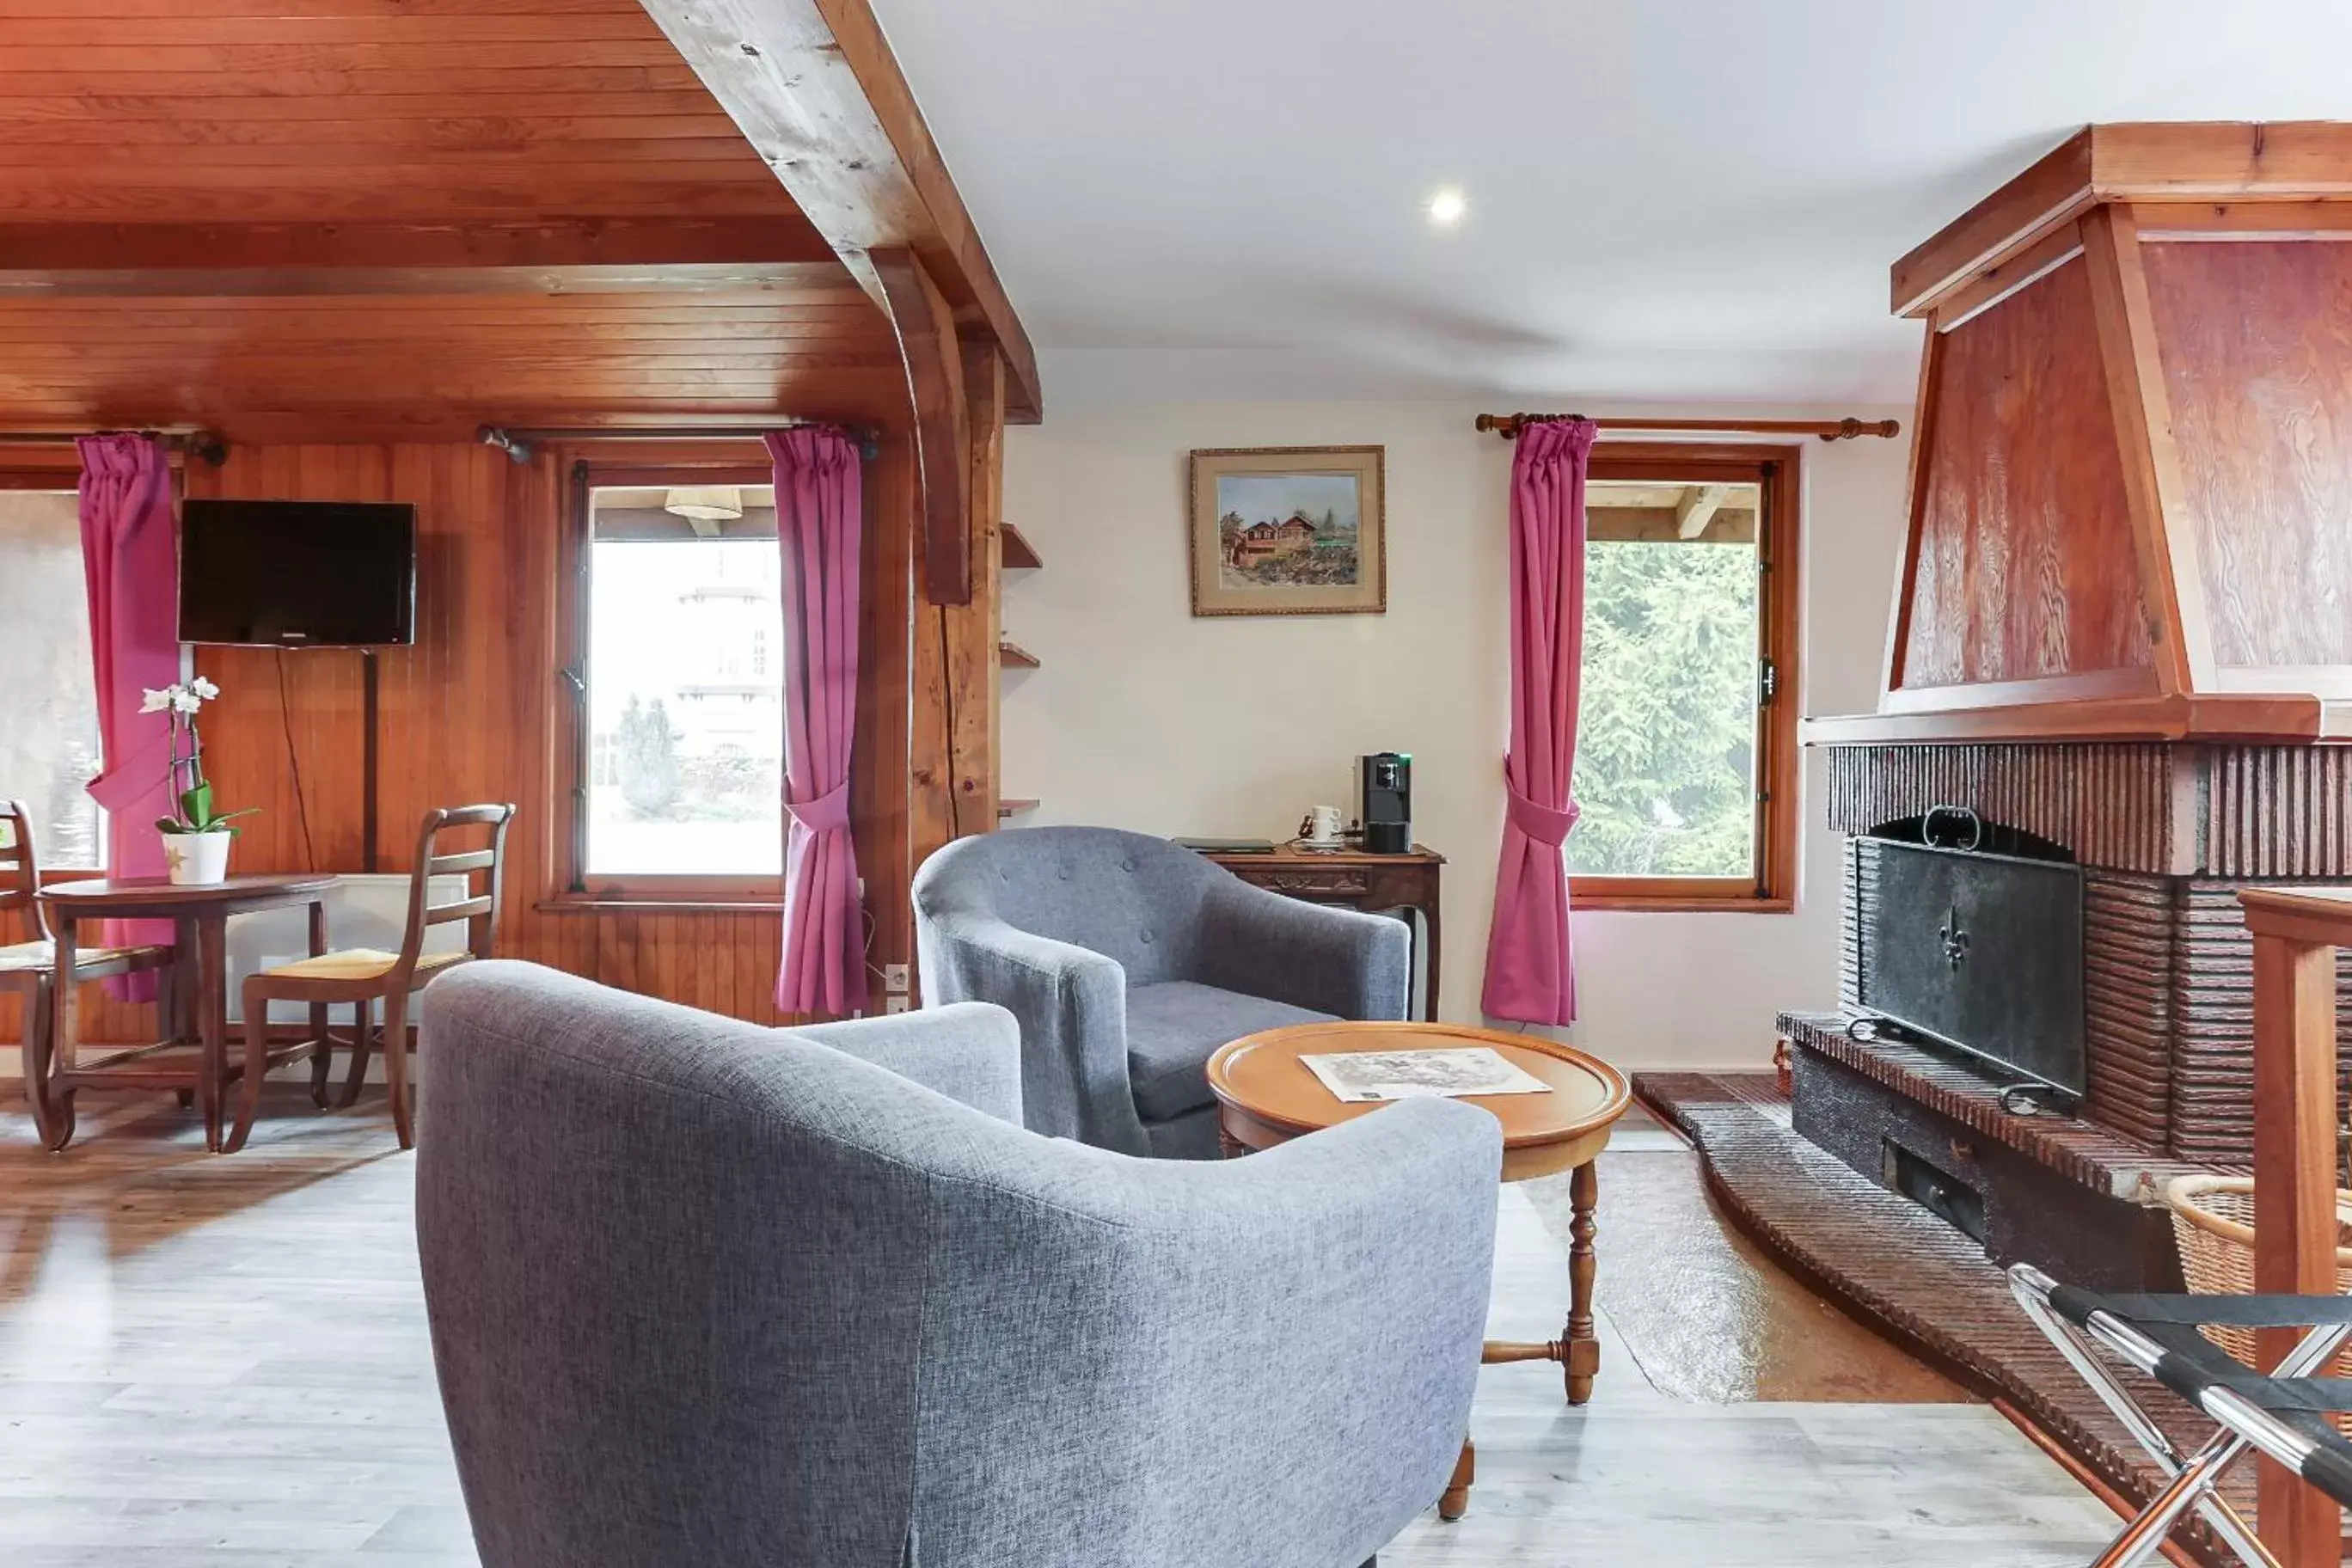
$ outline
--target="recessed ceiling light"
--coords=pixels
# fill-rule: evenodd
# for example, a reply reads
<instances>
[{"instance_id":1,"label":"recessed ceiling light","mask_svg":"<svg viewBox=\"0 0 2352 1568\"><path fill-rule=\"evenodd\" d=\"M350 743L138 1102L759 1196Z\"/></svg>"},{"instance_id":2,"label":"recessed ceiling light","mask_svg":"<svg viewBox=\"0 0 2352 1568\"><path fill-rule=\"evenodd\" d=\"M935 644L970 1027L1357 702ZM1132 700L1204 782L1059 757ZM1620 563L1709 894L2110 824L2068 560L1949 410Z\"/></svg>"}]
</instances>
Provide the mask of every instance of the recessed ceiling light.
<instances>
[{"instance_id":1,"label":"recessed ceiling light","mask_svg":"<svg viewBox=\"0 0 2352 1568\"><path fill-rule=\"evenodd\" d=\"M1435 191L1427 201L1426 213L1430 222L1436 226L1450 227L1461 222L1467 211L1467 199L1459 188L1445 185Z\"/></svg>"}]
</instances>

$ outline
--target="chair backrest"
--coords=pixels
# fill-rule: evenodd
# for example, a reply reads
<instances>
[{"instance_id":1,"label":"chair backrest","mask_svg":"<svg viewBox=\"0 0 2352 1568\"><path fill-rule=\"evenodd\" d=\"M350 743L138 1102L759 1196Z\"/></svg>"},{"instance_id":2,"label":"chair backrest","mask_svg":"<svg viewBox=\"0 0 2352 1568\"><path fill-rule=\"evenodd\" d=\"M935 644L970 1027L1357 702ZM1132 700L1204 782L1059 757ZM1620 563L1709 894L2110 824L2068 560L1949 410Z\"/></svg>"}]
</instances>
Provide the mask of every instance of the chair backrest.
<instances>
[{"instance_id":1,"label":"chair backrest","mask_svg":"<svg viewBox=\"0 0 2352 1568\"><path fill-rule=\"evenodd\" d=\"M475 959L494 956L502 891L503 857L507 834L517 809L511 803L441 808L429 812L423 820L413 866L409 909L398 970L412 971L419 959L427 930L464 920L469 925L467 950ZM467 896L440 905L430 902L434 878L458 874L466 878ZM447 848L442 837L486 830L487 841L473 847Z\"/></svg>"},{"instance_id":2,"label":"chair backrest","mask_svg":"<svg viewBox=\"0 0 2352 1568\"><path fill-rule=\"evenodd\" d=\"M39 864L28 809L21 800L0 798L0 913L19 908L26 910L34 940L47 940L50 935L45 915L37 898L39 888Z\"/></svg>"},{"instance_id":3,"label":"chair backrest","mask_svg":"<svg viewBox=\"0 0 2352 1568\"><path fill-rule=\"evenodd\" d=\"M1228 873L1167 839L1111 827L1056 826L1006 830L956 840L931 855L919 870L912 890L919 918L960 911L993 917L1028 933L1100 952L1121 963L1132 985L1183 976L1189 965L1198 911L1209 885Z\"/></svg>"},{"instance_id":4,"label":"chair backrest","mask_svg":"<svg viewBox=\"0 0 2352 1568\"><path fill-rule=\"evenodd\" d=\"M485 1568L750 1568L764 1564L1177 1568L1357 1563L1428 1505L1457 1456L1488 1306L1499 1131L1472 1108L1424 1100L1244 1162L1136 1161L1026 1131L824 1045L509 961L462 966L423 994L424 1047L434 1075L415 1172L417 1251L450 1443ZM1393 1228L1388 1196L1346 1197L1352 1163L1328 1152L1387 1124L1426 1160L1396 1184L1413 1197Z\"/></svg>"},{"instance_id":5,"label":"chair backrest","mask_svg":"<svg viewBox=\"0 0 2352 1568\"><path fill-rule=\"evenodd\" d=\"M467 964L425 993L424 1030L436 1077L416 1170L418 1240L444 1401L481 1560L506 1568L649 1568L661 1563L898 1564L912 1512L927 1272L935 1245L934 1169L967 1178L1045 1141L792 1035L616 992L525 963Z\"/></svg>"}]
</instances>

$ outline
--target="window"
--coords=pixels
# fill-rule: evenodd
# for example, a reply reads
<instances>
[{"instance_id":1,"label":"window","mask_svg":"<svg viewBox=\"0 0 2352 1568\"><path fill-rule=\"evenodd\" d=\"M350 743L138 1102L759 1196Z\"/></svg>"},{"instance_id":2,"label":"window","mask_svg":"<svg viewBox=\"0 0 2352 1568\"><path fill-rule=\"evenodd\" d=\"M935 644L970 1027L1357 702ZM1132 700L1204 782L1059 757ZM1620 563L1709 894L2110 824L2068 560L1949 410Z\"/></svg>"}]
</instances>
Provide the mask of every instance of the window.
<instances>
[{"instance_id":1,"label":"window","mask_svg":"<svg viewBox=\"0 0 2352 1568\"><path fill-rule=\"evenodd\" d=\"M590 475L583 468L577 679L578 738L572 842L576 892L697 899L777 892L784 856L782 683L766 654L783 605L772 489L753 471L724 476L706 469L661 474Z\"/></svg>"},{"instance_id":2,"label":"window","mask_svg":"<svg viewBox=\"0 0 2352 1568\"><path fill-rule=\"evenodd\" d=\"M96 869L103 866L101 814L85 786L100 770L100 751L77 499L70 490L0 488L0 794L24 798L29 809L42 861L47 868Z\"/></svg>"},{"instance_id":3,"label":"window","mask_svg":"<svg viewBox=\"0 0 2352 1568\"><path fill-rule=\"evenodd\" d=\"M1576 904L1590 909L1792 908L1796 834L1796 456L1790 448L1608 444L1595 447L1588 492L1583 666L1574 794L1581 814L1565 846Z\"/></svg>"}]
</instances>

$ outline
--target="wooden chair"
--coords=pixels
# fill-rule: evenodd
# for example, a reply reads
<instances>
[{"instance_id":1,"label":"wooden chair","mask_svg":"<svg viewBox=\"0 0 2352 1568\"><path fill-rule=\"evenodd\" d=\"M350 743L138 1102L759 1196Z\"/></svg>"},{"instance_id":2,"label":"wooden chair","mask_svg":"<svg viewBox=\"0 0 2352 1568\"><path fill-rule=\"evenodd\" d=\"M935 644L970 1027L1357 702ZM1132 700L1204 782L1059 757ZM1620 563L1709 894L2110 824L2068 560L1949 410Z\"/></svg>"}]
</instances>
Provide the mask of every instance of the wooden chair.
<instances>
[{"instance_id":1,"label":"wooden chair","mask_svg":"<svg viewBox=\"0 0 2352 1568\"><path fill-rule=\"evenodd\" d=\"M360 1094L374 1038L382 1039L388 1090L399 1142L404 1149L415 1146L407 1078L407 1003L411 994L450 967L494 952L500 901L505 838L517 807L511 805L484 805L431 811L424 819L415 853L405 932L398 953L363 948L333 952L254 973L244 982L242 994L247 1064L239 1114L223 1151L233 1152L244 1144L257 1111L268 1056L268 1015L271 1001L302 1002L312 1006L312 1095L325 1104L333 1041L327 1031L325 1008L337 1003L355 1005L352 1059L339 1104L351 1107ZM425 953L422 946L429 928L461 921L469 925L467 945L455 952ZM467 896L437 906L429 901L433 878L456 874L466 877ZM438 842L445 833L488 828L488 847L443 853ZM383 1008L381 1031L372 1029L372 1013L379 1001ZM486 875L487 886L477 887L475 874Z\"/></svg>"},{"instance_id":2,"label":"wooden chair","mask_svg":"<svg viewBox=\"0 0 2352 1568\"><path fill-rule=\"evenodd\" d=\"M22 908L30 939L0 946L0 994L15 993L23 998L23 1079L26 1095L45 1145L60 1149L70 1133L69 1124L61 1132L48 1092L47 1074L53 1042L56 973L54 934L37 898L41 881L37 851L27 808L20 800L0 799L0 916ZM139 946L77 950L70 984L79 984L150 970L169 969L176 953L172 946ZM165 1016L164 1037L173 1035L177 989L168 977L158 992Z\"/></svg>"}]
</instances>

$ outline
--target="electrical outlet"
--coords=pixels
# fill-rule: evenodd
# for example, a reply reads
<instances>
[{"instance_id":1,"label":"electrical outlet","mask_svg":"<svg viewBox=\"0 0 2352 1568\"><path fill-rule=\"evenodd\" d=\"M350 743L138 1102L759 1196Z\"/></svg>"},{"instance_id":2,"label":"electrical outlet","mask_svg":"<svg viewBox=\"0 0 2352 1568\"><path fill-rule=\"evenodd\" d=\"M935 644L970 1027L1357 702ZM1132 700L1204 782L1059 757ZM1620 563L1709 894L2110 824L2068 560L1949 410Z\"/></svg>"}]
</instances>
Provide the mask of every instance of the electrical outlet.
<instances>
[{"instance_id":1,"label":"electrical outlet","mask_svg":"<svg viewBox=\"0 0 2352 1568\"><path fill-rule=\"evenodd\" d=\"M909 1008L909 998L902 993L887 996L885 1009L886 1015L896 1015L907 1013Z\"/></svg>"},{"instance_id":2,"label":"electrical outlet","mask_svg":"<svg viewBox=\"0 0 2352 1568\"><path fill-rule=\"evenodd\" d=\"M898 963L884 965L884 971L886 993L903 995L910 990L909 970L908 963Z\"/></svg>"}]
</instances>

